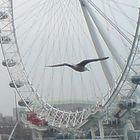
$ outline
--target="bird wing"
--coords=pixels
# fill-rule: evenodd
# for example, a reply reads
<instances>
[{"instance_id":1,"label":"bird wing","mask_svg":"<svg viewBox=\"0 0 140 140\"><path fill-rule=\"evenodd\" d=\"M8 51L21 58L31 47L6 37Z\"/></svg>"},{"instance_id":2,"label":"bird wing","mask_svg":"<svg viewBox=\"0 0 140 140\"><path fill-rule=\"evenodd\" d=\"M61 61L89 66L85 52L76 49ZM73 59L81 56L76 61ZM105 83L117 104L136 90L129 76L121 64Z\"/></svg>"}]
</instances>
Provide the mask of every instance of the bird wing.
<instances>
[{"instance_id":1,"label":"bird wing","mask_svg":"<svg viewBox=\"0 0 140 140\"><path fill-rule=\"evenodd\" d=\"M65 66L69 66L69 64L65 63L61 64L54 65L44 66L47 67L54 67Z\"/></svg>"},{"instance_id":2,"label":"bird wing","mask_svg":"<svg viewBox=\"0 0 140 140\"><path fill-rule=\"evenodd\" d=\"M109 58L110 57L102 57L104 58L92 59L84 60L76 65L80 65L84 66L89 63L92 62L105 60Z\"/></svg>"}]
</instances>

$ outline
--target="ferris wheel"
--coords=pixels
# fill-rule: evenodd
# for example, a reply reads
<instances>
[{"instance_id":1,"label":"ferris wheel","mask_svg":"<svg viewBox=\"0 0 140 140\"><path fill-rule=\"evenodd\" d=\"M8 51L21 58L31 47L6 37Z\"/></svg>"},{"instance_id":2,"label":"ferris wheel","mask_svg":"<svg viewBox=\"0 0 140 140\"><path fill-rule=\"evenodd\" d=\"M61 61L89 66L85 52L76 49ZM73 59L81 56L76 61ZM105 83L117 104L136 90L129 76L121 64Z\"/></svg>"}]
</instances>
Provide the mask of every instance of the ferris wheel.
<instances>
[{"instance_id":1,"label":"ferris wheel","mask_svg":"<svg viewBox=\"0 0 140 140\"><path fill-rule=\"evenodd\" d=\"M110 117L114 116L115 110L119 105L123 108L126 102L130 101L131 107L135 106L135 98L140 96L138 95L140 89L136 86L140 83L139 73L140 75L140 50L139 46L140 34L140 30L139 26L140 22L138 0L129 1L121 0L48 0L17 0L1 0L0 5L1 9L0 14L0 41L4 58L2 64L7 67L11 79L10 86L15 89L20 97L19 105L27 107L30 111L35 113L39 117L47 121L49 125L59 128L66 128L71 129L76 128L84 123L91 114L95 114L102 106ZM91 63L87 65L89 72L77 72L65 66L54 68L56 67L45 67L48 66L66 63L75 64L83 60L101 58L104 57L108 57L110 58L104 61Z\"/></svg>"}]
</instances>

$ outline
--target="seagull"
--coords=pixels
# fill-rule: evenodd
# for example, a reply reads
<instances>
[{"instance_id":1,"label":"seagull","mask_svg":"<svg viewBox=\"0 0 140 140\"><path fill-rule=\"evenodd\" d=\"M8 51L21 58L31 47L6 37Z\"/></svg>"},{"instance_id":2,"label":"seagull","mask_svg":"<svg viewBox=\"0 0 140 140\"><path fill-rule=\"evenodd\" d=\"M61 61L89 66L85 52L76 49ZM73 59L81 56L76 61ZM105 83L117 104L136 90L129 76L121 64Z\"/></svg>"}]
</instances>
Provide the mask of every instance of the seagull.
<instances>
[{"instance_id":1,"label":"seagull","mask_svg":"<svg viewBox=\"0 0 140 140\"><path fill-rule=\"evenodd\" d=\"M87 65L89 63L97 61L100 61L108 59L110 57L105 57L101 58L95 59L90 59L84 60L79 63L75 65L73 65L66 63L54 65L46 66L44 67L54 67L67 66L71 68L76 71L81 72L88 71L90 70L86 67L84 66Z\"/></svg>"}]
</instances>

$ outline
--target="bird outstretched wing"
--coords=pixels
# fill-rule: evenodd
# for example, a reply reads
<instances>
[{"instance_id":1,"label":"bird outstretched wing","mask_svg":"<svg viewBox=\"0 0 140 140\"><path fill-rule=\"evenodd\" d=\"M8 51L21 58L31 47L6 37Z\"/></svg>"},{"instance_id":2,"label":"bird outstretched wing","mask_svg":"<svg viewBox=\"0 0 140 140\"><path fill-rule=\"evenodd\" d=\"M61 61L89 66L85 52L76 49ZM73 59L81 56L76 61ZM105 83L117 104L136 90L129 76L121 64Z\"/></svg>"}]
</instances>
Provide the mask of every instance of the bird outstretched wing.
<instances>
[{"instance_id":1,"label":"bird outstretched wing","mask_svg":"<svg viewBox=\"0 0 140 140\"><path fill-rule=\"evenodd\" d=\"M110 57L102 57L104 58L92 59L84 60L76 65L80 65L84 66L89 63L92 62L105 60L109 58Z\"/></svg>"},{"instance_id":2,"label":"bird outstretched wing","mask_svg":"<svg viewBox=\"0 0 140 140\"><path fill-rule=\"evenodd\" d=\"M46 67L53 67L66 66L70 66L70 64L64 63L62 64L53 65L45 66Z\"/></svg>"}]
</instances>

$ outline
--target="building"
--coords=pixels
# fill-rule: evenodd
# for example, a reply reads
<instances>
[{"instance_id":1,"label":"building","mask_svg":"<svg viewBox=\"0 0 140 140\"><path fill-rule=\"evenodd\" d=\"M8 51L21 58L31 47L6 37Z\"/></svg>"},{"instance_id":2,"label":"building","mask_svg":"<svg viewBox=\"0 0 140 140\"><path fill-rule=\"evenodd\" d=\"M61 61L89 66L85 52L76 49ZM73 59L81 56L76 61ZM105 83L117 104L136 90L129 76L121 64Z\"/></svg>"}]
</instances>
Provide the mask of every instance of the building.
<instances>
[{"instance_id":1,"label":"building","mask_svg":"<svg viewBox=\"0 0 140 140\"><path fill-rule=\"evenodd\" d=\"M3 122L3 115L4 114L0 113L0 123Z\"/></svg>"}]
</instances>

